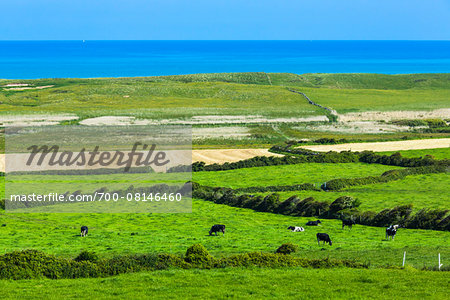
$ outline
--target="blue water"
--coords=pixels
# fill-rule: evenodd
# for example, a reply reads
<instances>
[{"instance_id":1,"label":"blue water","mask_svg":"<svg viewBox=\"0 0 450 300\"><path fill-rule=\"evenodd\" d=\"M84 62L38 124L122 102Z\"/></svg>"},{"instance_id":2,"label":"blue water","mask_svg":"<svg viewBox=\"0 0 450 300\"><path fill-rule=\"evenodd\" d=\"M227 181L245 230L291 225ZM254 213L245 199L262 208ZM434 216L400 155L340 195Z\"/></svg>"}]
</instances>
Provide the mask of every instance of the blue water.
<instances>
[{"instance_id":1,"label":"blue water","mask_svg":"<svg viewBox=\"0 0 450 300\"><path fill-rule=\"evenodd\" d=\"M450 73L450 41L85 41L0 41L0 78L17 79L79 77L77 78L166 75L222 72L248 72L252 71L306 73L382 73L389 74L412 73Z\"/></svg>"}]
</instances>

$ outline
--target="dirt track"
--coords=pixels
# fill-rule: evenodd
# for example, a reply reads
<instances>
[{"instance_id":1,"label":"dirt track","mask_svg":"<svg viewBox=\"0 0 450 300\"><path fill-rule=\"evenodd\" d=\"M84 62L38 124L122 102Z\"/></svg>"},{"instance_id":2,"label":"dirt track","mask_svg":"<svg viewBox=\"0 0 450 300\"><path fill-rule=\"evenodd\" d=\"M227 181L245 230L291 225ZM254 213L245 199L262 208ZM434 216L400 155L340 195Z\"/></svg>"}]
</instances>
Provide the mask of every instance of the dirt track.
<instances>
[{"instance_id":1,"label":"dirt track","mask_svg":"<svg viewBox=\"0 0 450 300\"><path fill-rule=\"evenodd\" d=\"M321 145L303 146L299 148L311 149L310 150L327 152L328 151L336 151L338 152L351 150L352 151L362 151L367 150L379 152L384 151L416 150L424 149L445 148L450 147L450 138L445 138L441 139L433 139L415 140L399 141L385 142L363 143L353 143L333 145Z\"/></svg>"},{"instance_id":2,"label":"dirt track","mask_svg":"<svg viewBox=\"0 0 450 300\"><path fill-rule=\"evenodd\" d=\"M202 161L208 164L217 163L233 162L258 156L282 156L277 154L271 153L266 149L215 149L213 150L193 150L192 157L193 161Z\"/></svg>"},{"instance_id":3,"label":"dirt track","mask_svg":"<svg viewBox=\"0 0 450 300\"><path fill-rule=\"evenodd\" d=\"M209 164L218 163L233 162L258 156L282 156L278 154L271 153L266 149L216 149L212 150L192 150L192 161L203 161ZM4 154L0 154L0 172L4 172L5 168Z\"/></svg>"}]
</instances>

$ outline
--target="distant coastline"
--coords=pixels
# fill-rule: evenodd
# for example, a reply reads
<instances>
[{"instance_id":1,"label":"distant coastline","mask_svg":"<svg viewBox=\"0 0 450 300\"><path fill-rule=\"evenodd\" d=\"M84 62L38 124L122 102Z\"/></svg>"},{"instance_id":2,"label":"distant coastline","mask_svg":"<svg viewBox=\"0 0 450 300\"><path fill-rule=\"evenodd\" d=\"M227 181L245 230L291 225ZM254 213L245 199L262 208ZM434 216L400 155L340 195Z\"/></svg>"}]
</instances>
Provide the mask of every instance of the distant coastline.
<instances>
[{"instance_id":1,"label":"distant coastline","mask_svg":"<svg viewBox=\"0 0 450 300\"><path fill-rule=\"evenodd\" d=\"M131 77L208 73L237 72L273 72L302 74L309 73L372 73L395 74L432 73L450 73L450 41L83 41L0 41L0 79L70 78Z\"/></svg>"}]
</instances>

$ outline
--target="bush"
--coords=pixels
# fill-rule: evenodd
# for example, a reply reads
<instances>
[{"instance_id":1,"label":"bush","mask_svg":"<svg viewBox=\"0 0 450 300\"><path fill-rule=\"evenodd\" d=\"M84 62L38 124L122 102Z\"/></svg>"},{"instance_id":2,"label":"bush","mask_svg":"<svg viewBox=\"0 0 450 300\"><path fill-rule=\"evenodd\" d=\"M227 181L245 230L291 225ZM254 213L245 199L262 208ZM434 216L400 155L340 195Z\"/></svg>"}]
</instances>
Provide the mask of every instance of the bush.
<instances>
[{"instance_id":1,"label":"bush","mask_svg":"<svg viewBox=\"0 0 450 300\"><path fill-rule=\"evenodd\" d=\"M211 264L213 262L214 258L212 257L204 246L200 244L194 244L187 249L185 257L185 261L193 265L202 266L207 266Z\"/></svg>"},{"instance_id":2,"label":"bush","mask_svg":"<svg viewBox=\"0 0 450 300\"><path fill-rule=\"evenodd\" d=\"M86 261L82 262L78 262L71 260L57 257L35 250L24 250L5 254L0 256L0 279L29 279L48 278L52 279L67 278L96 277L102 276L99 268L96 264Z\"/></svg>"},{"instance_id":3,"label":"bush","mask_svg":"<svg viewBox=\"0 0 450 300\"><path fill-rule=\"evenodd\" d=\"M265 212L273 212L276 208L278 205L280 201L279 198L279 194L273 193L275 194L271 194L265 197L264 198L255 208L256 211Z\"/></svg>"},{"instance_id":4,"label":"bush","mask_svg":"<svg viewBox=\"0 0 450 300\"><path fill-rule=\"evenodd\" d=\"M159 254L157 258L157 261L155 265L155 269L159 270L171 268L171 267L187 269L192 267L192 265L188 263L182 258L181 257L170 254Z\"/></svg>"},{"instance_id":5,"label":"bush","mask_svg":"<svg viewBox=\"0 0 450 300\"><path fill-rule=\"evenodd\" d=\"M288 255L289 254L297 252L298 246L291 243L284 243L286 244L282 244L275 252L276 253Z\"/></svg>"},{"instance_id":6,"label":"bush","mask_svg":"<svg viewBox=\"0 0 450 300\"><path fill-rule=\"evenodd\" d=\"M292 214L299 202L301 201L299 197L295 195L282 202L274 209L274 213L288 215Z\"/></svg>"},{"instance_id":7,"label":"bush","mask_svg":"<svg viewBox=\"0 0 450 300\"><path fill-rule=\"evenodd\" d=\"M353 198L348 196L341 196L331 203L329 207L329 216L337 217L338 216L338 212L344 210L358 207L360 204L360 202Z\"/></svg>"},{"instance_id":8,"label":"bush","mask_svg":"<svg viewBox=\"0 0 450 300\"><path fill-rule=\"evenodd\" d=\"M441 222L445 221L444 217L448 214L449 210L431 209L426 209L424 208L417 212L413 217L408 220L407 225L408 228L432 229L441 229Z\"/></svg>"}]
</instances>

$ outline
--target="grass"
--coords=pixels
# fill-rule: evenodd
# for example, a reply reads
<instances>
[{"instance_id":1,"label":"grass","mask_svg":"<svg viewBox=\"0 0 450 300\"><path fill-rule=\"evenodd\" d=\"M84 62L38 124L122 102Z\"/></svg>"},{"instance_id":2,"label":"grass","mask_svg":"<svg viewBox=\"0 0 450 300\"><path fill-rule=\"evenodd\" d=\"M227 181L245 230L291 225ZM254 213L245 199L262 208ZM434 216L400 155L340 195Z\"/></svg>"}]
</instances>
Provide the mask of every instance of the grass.
<instances>
[{"instance_id":1,"label":"grass","mask_svg":"<svg viewBox=\"0 0 450 300\"><path fill-rule=\"evenodd\" d=\"M386 208L392 208L399 205L413 204L413 207L416 211L422 208L445 209L449 209L448 200L448 190L447 188L450 184L450 174L433 174L409 176L402 180L361 186L352 187L338 192L320 192L312 191L280 192L280 198L284 200L293 195L297 195L302 199L309 197L313 197L317 200L331 202L341 196L351 196L360 200L362 204L359 208L363 211L370 210L378 212ZM264 196L269 193L263 193Z\"/></svg>"},{"instance_id":2,"label":"grass","mask_svg":"<svg viewBox=\"0 0 450 300\"><path fill-rule=\"evenodd\" d=\"M168 270L145 273L126 274L102 279L27 280L13 281L0 281L0 287L2 291L2 298L7 299L23 298L27 299L70 298L84 298L88 293L90 298L103 299L118 298L122 299L137 298L151 298L178 299L182 297L188 299L219 299L228 298L251 299L275 298L292 299L371 299L375 298L382 299L448 299L448 292L445 287L448 283L447 274L443 273L408 270L381 270L334 269L322 270L294 268L290 269L238 269L198 270Z\"/></svg>"},{"instance_id":3,"label":"grass","mask_svg":"<svg viewBox=\"0 0 450 300\"><path fill-rule=\"evenodd\" d=\"M448 107L449 92L448 89L426 90L409 89L405 90L386 90L364 89L349 89L301 88L300 91L304 93L313 101L326 107L333 108L339 113L374 111L387 111L410 110L416 111L429 110Z\"/></svg>"},{"instance_id":4,"label":"grass","mask_svg":"<svg viewBox=\"0 0 450 300\"><path fill-rule=\"evenodd\" d=\"M0 113L73 113L83 118L105 115L128 115L143 118L182 118L197 115L238 115L293 116L324 115L324 111L307 103L303 97L288 91L285 86L299 88L317 103L333 108L340 112L378 110L425 110L448 107L449 74L380 75L368 74L298 74L234 73L232 74L206 74L158 77L85 79L1 80L0 85L15 82L28 83L35 86L54 85L54 87L40 90L15 91L4 89L0 90ZM273 85L269 85L268 76L270 77ZM86 105L91 109L86 113Z\"/></svg>"},{"instance_id":5,"label":"grass","mask_svg":"<svg viewBox=\"0 0 450 300\"><path fill-rule=\"evenodd\" d=\"M175 81L169 82L155 82L150 79L138 78L127 78L125 79L55 79L52 83L55 87L41 90L7 91L0 91L0 113L16 114L35 113L72 113L84 118L106 115L125 115L146 118L158 119L167 118L186 118L198 115L238 115L293 116L309 116L322 114L320 109L310 105L303 99L281 87L218 82L202 82L184 83ZM89 106L89 113L85 110Z\"/></svg>"},{"instance_id":6,"label":"grass","mask_svg":"<svg viewBox=\"0 0 450 300\"><path fill-rule=\"evenodd\" d=\"M346 177L359 177L380 175L385 171L398 168L390 166L356 163L328 164L304 163L306 164L249 168L225 171L211 172L196 172L192 173L192 180L203 185L236 188L258 186L283 185L290 185L306 183L315 183L319 184L332 179ZM22 194L41 193L47 193L50 185L52 192L64 193L68 191L72 193L78 190L87 193L93 192L105 186L110 191L128 188L131 184L135 187L151 186L155 184L170 183L179 184L191 180L190 173L155 173L145 174L139 173L137 174L80 175L8 175L7 182L12 191L18 191ZM0 176L0 183L4 183L5 178Z\"/></svg>"},{"instance_id":7,"label":"grass","mask_svg":"<svg viewBox=\"0 0 450 300\"><path fill-rule=\"evenodd\" d=\"M448 148L429 149L417 150L408 150L400 151L380 152L377 153L385 155L390 155L396 152L400 152L404 157L423 157L427 155L430 155L439 160L446 159L450 159L450 147Z\"/></svg>"},{"instance_id":8,"label":"grass","mask_svg":"<svg viewBox=\"0 0 450 300\"><path fill-rule=\"evenodd\" d=\"M319 258L325 257L354 259L364 262L370 262L372 266L383 265L400 265L403 251L408 251L408 263L417 267L434 265L438 252L444 257L450 257L449 232L422 230L401 229L394 241L384 241L384 228L357 225L351 230L342 230L340 220L324 220L321 227L307 227L304 233L294 233L287 230L287 226L303 226L310 219L257 212L247 209L231 207L194 199L192 213L168 214L47 214L29 214L1 213L0 218L0 235L1 252L25 249L35 249L65 257L74 257L82 250L96 251L101 257L109 257L119 254L148 253L163 252L183 254L190 245L201 242L216 257L251 251L273 252L283 243L290 242L299 245L298 257ZM315 235L318 232L327 232L333 240L333 246L318 246ZM213 224L227 224L227 233L223 236L208 236L208 231ZM79 231L82 225L89 225L89 237L80 238Z\"/></svg>"},{"instance_id":9,"label":"grass","mask_svg":"<svg viewBox=\"0 0 450 300\"><path fill-rule=\"evenodd\" d=\"M350 178L381 175L385 171L398 168L399 167L359 163L343 163L339 164L325 163L305 163L295 165L275 166L248 168L227 171L207 172L197 172L193 173L193 181L209 186L218 186L236 188L258 186L283 185L290 185L306 183L322 183L329 180L339 178Z\"/></svg>"},{"instance_id":10,"label":"grass","mask_svg":"<svg viewBox=\"0 0 450 300\"><path fill-rule=\"evenodd\" d=\"M384 228L357 225L351 230L342 230L339 220L324 220L321 227L306 227L306 232L294 233L287 231L287 226L303 226L310 219L257 212L194 199L192 213L168 214L49 214L25 214L0 213L0 251L5 252L32 248L65 257L74 257L82 250L96 251L101 258L124 254L164 252L182 254L194 243L202 243L216 257L251 251L274 252L282 243L291 242L299 246L297 257L351 259L370 263L370 270L340 269L259 269L171 270L131 274L99 279L0 281L3 298L69 298L90 296L96 298L181 298L335 298L350 299L373 298L448 299L448 277L446 273L421 271L408 267L404 270L377 269L376 266L400 266L405 250L407 266L436 266L438 252L446 265L450 256L449 232L422 230L400 229L394 241L384 241ZM0 115L36 113L51 114L72 113L83 119L107 115L132 116L151 119L184 118L201 115L259 115L276 118L324 115L324 111L308 104L302 96L289 92L285 87L292 87L307 94L313 101L343 113L356 111L427 110L448 107L449 74L382 75L378 74L327 74L235 73L135 78L93 79L0 80L0 85L12 82L22 82L37 85L56 85L51 88L40 90L10 91L0 88ZM341 195L349 195L361 199L361 210L380 210L402 204L414 203L415 209L424 207L448 209L449 174L431 174L408 177L400 181L356 187L340 192L297 192L301 198L312 196L321 201L332 201ZM194 180L206 185L238 187L322 182L337 177L357 177L380 174L395 167L358 164L304 164L293 166L281 166L218 172L202 172L193 174ZM252 125L242 124L250 127L251 138L243 140L211 139L196 141L196 148L211 144L223 147L259 146L290 139L331 137L355 140L375 140L445 136L449 134L396 133L392 134L339 134L295 130L292 125L268 124ZM130 184L115 175L91 176L92 182L78 182L86 189L96 189L107 184L112 189ZM402 151L408 157L431 154L440 159L448 158L448 149ZM54 186L64 192L78 183L76 177L65 176L57 179ZM132 174L135 187L160 180L161 176ZM318 246L314 235L318 232L327 232L333 240L333 246ZM207 236L212 224L227 224L226 236ZM81 225L89 226L89 237L79 238L79 232ZM0 176L0 195L4 194L4 178ZM281 193L283 199L295 193ZM35 188L28 183L28 189Z\"/></svg>"}]
</instances>

